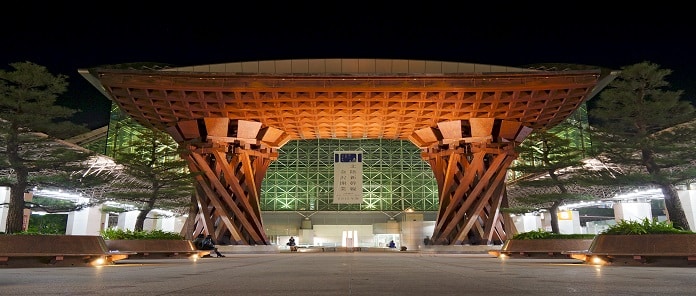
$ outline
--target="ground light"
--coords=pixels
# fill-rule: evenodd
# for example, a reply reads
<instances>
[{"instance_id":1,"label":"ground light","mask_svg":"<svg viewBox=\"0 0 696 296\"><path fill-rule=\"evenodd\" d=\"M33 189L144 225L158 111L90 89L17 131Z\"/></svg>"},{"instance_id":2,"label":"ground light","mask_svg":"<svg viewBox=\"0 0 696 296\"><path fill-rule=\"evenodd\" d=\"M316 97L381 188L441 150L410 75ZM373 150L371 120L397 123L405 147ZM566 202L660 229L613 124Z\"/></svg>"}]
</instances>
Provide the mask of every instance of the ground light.
<instances>
[{"instance_id":1,"label":"ground light","mask_svg":"<svg viewBox=\"0 0 696 296\"><path fill-rule=\"evenodd\" d=\"M590 259L590 263L594 265L605 265L606 263L607 262L597 256L592 256Z\"/></svg>"},{"instance_id":2,"label":"ground light","mask_svg":"<svg viewBox=\"0 0 696 296\"><path fill-rule=\"evenodd\" d=\"M108 262L104 257L100 257L90 262L91 265L94 266L101 266L105 265Z\"/></svg>"}]
</instances>

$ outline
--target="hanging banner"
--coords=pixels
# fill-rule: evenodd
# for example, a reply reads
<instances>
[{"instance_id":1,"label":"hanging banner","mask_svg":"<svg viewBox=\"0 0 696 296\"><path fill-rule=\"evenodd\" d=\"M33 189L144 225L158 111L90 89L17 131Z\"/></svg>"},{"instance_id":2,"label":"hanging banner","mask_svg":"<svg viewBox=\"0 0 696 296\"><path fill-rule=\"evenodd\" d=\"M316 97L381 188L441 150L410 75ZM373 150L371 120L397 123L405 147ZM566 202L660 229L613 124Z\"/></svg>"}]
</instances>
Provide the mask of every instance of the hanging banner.
<instances>
[{"instance_id":1,"label":"hanging banner","mask_svg":"<svg viewBox=\"0 0 696 296\"><path fill-rule=\"evenodd\" d=\"M334 154L334 195L333 204L358 204L362 203L362 152L358 151L336 151Z\"/></svg>"}]
</instances>

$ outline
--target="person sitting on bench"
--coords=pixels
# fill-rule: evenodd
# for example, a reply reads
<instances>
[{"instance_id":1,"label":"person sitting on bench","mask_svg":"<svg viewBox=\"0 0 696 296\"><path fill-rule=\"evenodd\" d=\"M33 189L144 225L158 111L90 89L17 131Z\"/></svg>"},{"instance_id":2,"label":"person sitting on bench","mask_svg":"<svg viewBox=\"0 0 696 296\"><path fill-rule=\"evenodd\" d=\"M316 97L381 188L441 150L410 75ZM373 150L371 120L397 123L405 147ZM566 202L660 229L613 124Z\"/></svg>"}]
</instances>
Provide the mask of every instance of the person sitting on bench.
<instances>
[{"instance_id":1,"label":"person sitting on bench","mask_svg":"<svg viewBox=\"0 0 696 296\"><path fill-rule=\"evenodd\" d=\"M290 246L290 250L293 252L297 251L297 249L294 237L291 236L289 240L286 244L288 246Z\"/></svg>"},{"instance_id":2,"label":"person sitting on bench","mask_svg":"<svg viewBox=\"0 0 696 296\"><path fill-rule=\"evenodd\" d=\"M197 249L202 250L211 250L215 252L218 258L219 257L225 257L224 255L220 253L212 240L212 236L210 235L204 236L203 234L199 234L197 238L193 241Z\"/></svg>"}]
</instances>

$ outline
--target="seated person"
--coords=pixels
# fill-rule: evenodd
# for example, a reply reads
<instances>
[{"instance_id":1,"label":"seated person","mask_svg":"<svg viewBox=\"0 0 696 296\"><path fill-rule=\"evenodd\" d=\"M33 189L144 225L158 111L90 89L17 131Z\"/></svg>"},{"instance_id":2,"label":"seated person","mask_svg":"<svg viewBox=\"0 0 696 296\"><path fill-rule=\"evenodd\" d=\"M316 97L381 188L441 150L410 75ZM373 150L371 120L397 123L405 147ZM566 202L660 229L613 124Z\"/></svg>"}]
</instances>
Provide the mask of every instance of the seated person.
<instances>
[{"instance_id":1,"label":"seated person","mask_svg":"<svg viewBox=\"0 0 696 296\"><path fill-rule=\"evenodd\" d=\"M199 234L195 240L193 242L197 249L202 250L212 250L216 253L217 257L225 257L224 255L220 253L212 240L212 236L208 234L205 238L203 234Z\"/></svg>"},{"instance_id":2,"label":"seated person","mask_svg":"<svg viewBox=\"0 0 696 296\"><path fill-rule=\"evenodd\" d=\"M287 244L285 245L290 246L290 250L293 251L297 251L297 249L294 237L291 236Z\"/></svg>"}]
</instances>

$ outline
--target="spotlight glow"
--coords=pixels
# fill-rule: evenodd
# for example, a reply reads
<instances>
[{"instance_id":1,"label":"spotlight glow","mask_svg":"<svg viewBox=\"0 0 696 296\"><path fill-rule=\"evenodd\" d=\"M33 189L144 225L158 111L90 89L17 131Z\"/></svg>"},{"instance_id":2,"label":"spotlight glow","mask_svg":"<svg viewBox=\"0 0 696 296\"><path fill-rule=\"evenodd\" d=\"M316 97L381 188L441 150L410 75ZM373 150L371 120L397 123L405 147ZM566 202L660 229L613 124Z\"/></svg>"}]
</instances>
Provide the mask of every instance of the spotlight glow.
<instances>
[{"instance_id":1,"label":"spotlight glow","mask_svg":"<svg viewBox=\"0 0 696 296\"><path fill-rule=\"evenodd\" d=\"M595 265L604 265L605 263L605 261L600 258L596 256L593 256L591 259L591 263Z\"/></svg>"}]
</instances>

